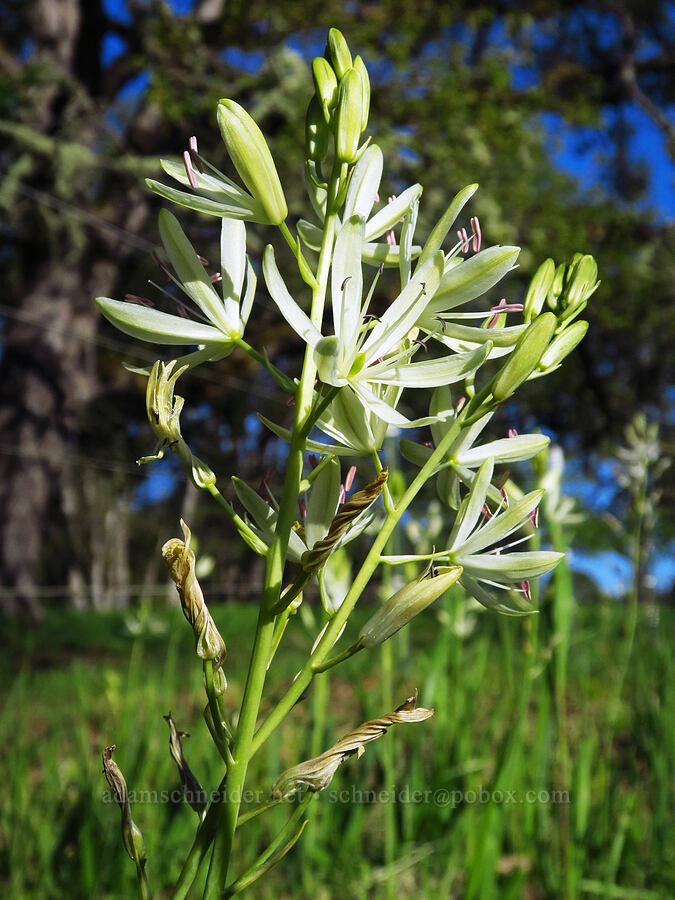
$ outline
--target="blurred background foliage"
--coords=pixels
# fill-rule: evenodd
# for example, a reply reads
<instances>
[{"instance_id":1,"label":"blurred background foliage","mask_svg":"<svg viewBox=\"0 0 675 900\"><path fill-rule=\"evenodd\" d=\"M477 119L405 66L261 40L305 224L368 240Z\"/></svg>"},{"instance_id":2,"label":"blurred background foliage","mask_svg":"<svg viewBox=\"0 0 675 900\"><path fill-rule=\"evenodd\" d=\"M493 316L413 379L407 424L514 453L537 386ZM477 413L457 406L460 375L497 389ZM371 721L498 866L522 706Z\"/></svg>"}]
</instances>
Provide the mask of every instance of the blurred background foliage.
<instances>
[{"instance_id":1,"label":"blurred background foliage","mask_svg":"<svg viewBox=\"0 0 675 900\"><path fill-rule=\"evenodd\" d=\"M7 627L7 675L23 672L3 701L2 735L17 735L20 767L0 750L16 784L0 821L0 880L17 896L128 896L114 881L122 860L113 827L100 866L98 837L114 817L91 800L98 747L118 734L139 790L158 769L170 778L162 732L145 748L139 737L178 695L185 726L198 718L188 685L172 669L178 645L172 636L165 663L167 612L152 612L170 597L158 550L184 514L214 564L206 585L210 598L242 602L256 595L260 575L209 505L188 485L172 458L139 470L133 462L154 443L145 419L143 379L122 369L120 361L148 364L153 352L115 333L98 317L93 295L145 294L147 279L156 279L157 199L146 191L142 177L159 175L158 156L178 157L194 133L206 158L227 166L214 116L218 97L235 97L256 117L270 143L295 218L306 212L300 155L312 57L322 52L327 27L337 25L368 65L372 83L371 128L384 153L387 194L417 180L425 186L418 230L424 236L456 190L473 181L481 183L470 213L479 215L486 242L519 244L524 250L504 289L516 300L542 259L567 260L577 249L596 255L603 284L589 305L590 333L557 374L530 384L495 422L495 429L544 427L565 449L573 485L587 514L574 528L574 596L582 605L572 630L563 598L543 629L542 677L531 686L526 630L482 616L476 635L465 632L457 604L438 611L438 632L418 674L403 646L401 677L430 690L424 704L448 704L432 743L417 747L410 782L466 785L509 769L522 786L574 785L591 799L562 816L552 806L493 821L494 811L472 809L435 819L427 809L400 813L399 833L421 860L426 896L666 897L673 893L672 786L675 719L668 647L673 622L654 603L672 601L673 469L650 467L644 497L614 450L638 412L661 425L658 456L672 456L674 301L675 12L670 2L370 2L226 0L0 0L0 277L0 605L5 617L27 616L40 625ZM229 474L273 484L283 470L284 449L258 426L256 410L279 422L288 415L275 384L238 354L185 379L184 436L226 484ZM360 807L336 824L329 817L275 895L346 896L369 896L383 878L370 876L382 850L376 839L364 849L352 894L331 868L333 832L347 835L337 857L349 866L360 850L366 811ZM294 370L294 338L267 300L262 282L248 338ZM158 867L184 845L186 812L171 808L154 840ZM217 251L217 223L183 212L180 217L197 248L207 257ZM47 784L53 795L46 829L31 823L31 789ZM578 663L571 675L547 664L566 633ZM336 720L320 725L330 734L357 723L343 713L354 699L344 681ZM74 687L78 692L79 720L51 721ZM256 774L264 780L289 761L276 744ZM245 605L226 609L228 645L250 612ZM46 699L19 728L17 716L38 685ZM258 261L269 232L250 227L249 250ZM608 703L615 664L625 683L623 702ZM366 717L382 710L362 692L356 699ZM571 691L570 727L560 715L561 692ZM417 896L415 876L401 876L403 896ZM630 446L655 444L639 423ZM140 728L118 732L138 707ZM26 841L6 824L19 821L34 837ZM135 652L128 675L118 672L132 644ZM643 609L635 642L629 612ZM610 584L608 563L618 560L621 577ZM522 727L507 741L514 714ZM629 654L613 659L617 641Z\"/></svg>"}]
</instances>

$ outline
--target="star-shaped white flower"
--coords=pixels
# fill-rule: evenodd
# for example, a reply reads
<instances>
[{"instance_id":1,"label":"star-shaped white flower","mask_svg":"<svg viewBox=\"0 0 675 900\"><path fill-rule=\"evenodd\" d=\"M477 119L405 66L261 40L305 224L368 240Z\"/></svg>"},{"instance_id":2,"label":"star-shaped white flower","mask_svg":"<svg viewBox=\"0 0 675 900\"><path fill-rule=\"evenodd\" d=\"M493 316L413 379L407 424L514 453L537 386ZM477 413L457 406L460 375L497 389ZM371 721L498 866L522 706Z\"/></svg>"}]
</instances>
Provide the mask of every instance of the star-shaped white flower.
<instances>
[{"instance_id":1,"label":"star-shaped white flower","mask_svg":"<svg viewBox=\"0 0 675 900\"><path fill-rule=\"evenodd\" d=\"M485 345L470 353L419 362L410 362L418 346L413 340L406 340L415 322L433 297L443 275L444 257L440 251L418 268L396 299L381 317L373 322L369 320L368 309L372 291L363 299L362 249L365 236L365 219L355 214L347 220L340 230L335 243L331 276L331 292L334 334L324 338L290 295L277 269L272 247L268 246L264 254L263 269L269 290L281 312L297 333L313 348L319 376L324 383L337 387L350 388L365 407L389 424L404 427L421 424L423 420L411 422L384 398L381 386L423 388L456 382L474 373L488 356L490 345Z\"/></svg>"},{"instance_id":2,"label":"star-shaped white flower","mask_svg":"<svg viewBox=\"0 0 675 900\"><path fill-rule=\"evenodd\" d=\"M103 297L95 299L105 317L120 330L136 338L153 343L181 346L198 346L198 350L178 359L179 364L192 366L204 361L223 358L231 352L237 340L242 337L252 307L256 286L256 276L246 252L246 235L244 222L223 217L221 229L221 298L203 264L174 215L163 209L159 216L160 235L169 260L176 274L172 280L197 308L196 315L202 320L189 319L144 306Z\"/></svg>"}]
</instances>

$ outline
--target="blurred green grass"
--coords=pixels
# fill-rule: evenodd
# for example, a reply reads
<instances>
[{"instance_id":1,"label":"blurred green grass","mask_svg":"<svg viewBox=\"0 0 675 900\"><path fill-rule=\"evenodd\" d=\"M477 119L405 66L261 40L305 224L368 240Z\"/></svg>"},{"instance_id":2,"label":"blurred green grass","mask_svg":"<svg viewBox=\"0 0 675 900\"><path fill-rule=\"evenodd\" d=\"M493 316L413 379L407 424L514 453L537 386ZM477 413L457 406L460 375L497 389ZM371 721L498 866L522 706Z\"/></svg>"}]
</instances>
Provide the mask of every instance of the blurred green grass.
<instances>
[{"instance_id":1,"label":"blurred green grass","mask_svg":"<svg viewBox=\"0 0 675 900\"><path fill-rule=\"evenodd\" d=\"M388 877L397 897L538 898L550 897L663 898L675 896L675 687L672 642L675 609L641 610L635 647L613 727L610 712L625 624L625 604L610 601L576 606L569 638L569 665L564 677L565 735L559 734L560 672L553 663L561 643L550 608L525 621L470 611L454 592L393 640L393 691L398 703L419 687L421 705L435 707L436 717L424 724L394 729L359 760L350 759L312 807L310 823L298 847L262 882L249 889L247 896L258 898L382 897ZM179 727L192 734L184 743L187 759L206 790L216 786L223 772L202 719L201 669L195 662L189 631L178 609L159 608L137 615L51 612L37 629L7 622L1 641L0 724L0 892L6 898L127 898L135 896L135 869L121 847L118 808L104 802L100 750L112 742L131 791L160 791L180 788L161 715L171 711ZM312 743L325 747L358 723L383 712L379 654L361 653L331 673L326 685L330 700L325 723L313 723L313 698L306 697L250 765L249 787L266 792L281 770L312 754ZM194 832L197 817L181 802L146 802L132 806L148 849L148 873L157 896L168 896ZM252 606L230 604L212 609L228 645L228 706L238 707L256 612ZM297 671L321 623L297 615L271 669L263 716ZM382 780L385 740L396 777L394 815L398 837L394 862L384 866L385 802L340 803L338 794L393 789ZM238 870L245 868L287 819L289 809L277 808L241 827ZM568 802L552 802L553 791L568 791ZM422 802L411 802L415 791L430 792Z\"/></svg>"}]
</instances>

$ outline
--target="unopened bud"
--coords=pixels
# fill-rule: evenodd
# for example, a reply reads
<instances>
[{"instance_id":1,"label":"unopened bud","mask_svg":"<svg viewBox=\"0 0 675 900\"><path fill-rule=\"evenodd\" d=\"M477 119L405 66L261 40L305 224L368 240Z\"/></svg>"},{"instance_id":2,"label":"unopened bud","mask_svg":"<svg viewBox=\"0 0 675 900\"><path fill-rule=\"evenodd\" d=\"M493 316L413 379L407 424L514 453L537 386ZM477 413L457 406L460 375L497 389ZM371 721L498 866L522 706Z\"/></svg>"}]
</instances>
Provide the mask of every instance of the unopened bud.
<instances>
[{"instance_id":1,"label":"unopened bud","mask_svg":"<svg viewBox=\"0 0 675 900\"><path fill-rule=\"evenodd\" d=\"M582 320L574 323L559 334L555 338L550 344L539 361L538 368L544 370L548 370L559 365L565 357L571 353L584 337L587 331L589 323Z\"/></svg>"},{"instance_id":2,"label":"unopened bud","mask_svg":"<svg viewBox=\"0 0 675 900\"><path fill-rule=\"evenodd\" d=\"M340 82L338 108L335 124L336 132L336 158L341 162L350 164L356 161L358 153L360 137L362 129L364 92L362 78L354 68L350 68Z\"/></svg>"},{"instance_id":3,"label":"unopened bud","mask_svg":"<svg viewBox=\"0 0 675 900\"><path fill-rule=\"evenodd\" d=\"M439 568L433 577L427 571L414 581L408 584L388 599L362 628L359 637L359 643L364 647L370 649L384 642L432 603L456 582L462 573L462 568L457 566Z\"/></svg>"},{"instance_id":4,"label":"unopened bud","mask_svg":"<svg viewBox=\"0 0 675 900\"><path fill-rule=\"evenodd\" d=\"M362 108L361 133L366 129L368 123L371 91L369 76L365 65L361 57L357 56L354 60L353 67L358 74L361 80L362 92Z\"/></svg>"},{"instance_id":5,"label":"unopened bud","mask_svg":"<svg viewBox=\"0 0 675 900\"><path fill-rule=\"evenodd\" d=\"M328 33L327 45L325 55L328 60L331 64L339 80L343 78L348 69L352 67L352 57L347 43L341 32L335 28L331 28Z\"/></svg>"},{"instance_id":6,"label":"unopened bud","mask_svg":"<svg viewBox=\"0 0 675 900\"><path fill-rule=\"evenodd\" d=\"M322 107L331 110L335 105L337 101L338 91L338 83L335 72L328 61L322 57L316 57L312 63L312 71L316 98Z\"/></svg>"},{"instance_id":7,"label":"unopened bud","mask_svg":"<svg viewBox=\"0 0 675 900\"><path fill-rule=\"evenodd\" d=\"M326 122L319 100L314 96L309 102L305 122L305 139L306 155L309 160L320 163L327 155L331 134L330 128Z\"/></svg>"},{"instance_id":8,"label":"unopened bud","mask_svg":"<svg viewBox=\"0 0 675 900\"><path fill-rule=\"evenodd\" d=\"M568 277L569 285L565 291L566 307L573 308L586 301L597 288L598 284L597 276L598 272L596 260L590 255L584 255L577 259L570 271Z\"/></svg>"},{"instance_id":9,"label":"unopened bud","mask_svg":"<svg viewBox=\"0 0 675 900\"><path fill-rule=\"evenodd\" d=\"M556 328L556 318L553 313L547 312L537 317L533 323L522 333L502 370L496 375L492 388L492 392L494 399L501 402L511 396L515 391L533 372L549 344Z\"/></svg>"},{"instance_id":10,"label":"unopened bud","mask_svg":"<svg viewBox=\"0 0 675 900\"><path fill-rule=\"evenodd\" d=\"M532 279L528 288L524 303L523 315L526 322L529 322L540 314L542 308L551 288L555 274L555 264L553 259L549 258L542 263Z\"/></svg>"},{"instance_id":11,"label":"unopened bud","mask_svg":"<svg viewBox=\"0 0 675 900\"><path fill-rule=\"evenodd\" d=\"M270 224L279 225L285 220L288 210L283 191L275 165L268 146L259 127L243 107L234 101L227 99L219 101L217 116L221 133L229 154L238 173L247 188L255 199L261 204Z\"/></svg>"}]
</instances>

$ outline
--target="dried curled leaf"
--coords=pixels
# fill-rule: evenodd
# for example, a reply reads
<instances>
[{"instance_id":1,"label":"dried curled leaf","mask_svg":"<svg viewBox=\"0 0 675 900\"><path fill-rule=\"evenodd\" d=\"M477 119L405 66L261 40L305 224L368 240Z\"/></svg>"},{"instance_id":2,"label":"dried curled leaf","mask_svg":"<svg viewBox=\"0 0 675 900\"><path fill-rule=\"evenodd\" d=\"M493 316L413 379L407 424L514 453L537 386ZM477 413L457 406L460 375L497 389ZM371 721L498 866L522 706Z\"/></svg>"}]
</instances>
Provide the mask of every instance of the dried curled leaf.
<instances>
[{"instance_id":1,"label":"dried curled leaf","mask_svg":"<svg viewBox=\"0 0 675 900\"><path fill-rule=\"evenodd\" d=\"M142 869L145 865L146 859L145 847L141 832L132 819L129 799L126 781L119 767L112 757L115 749L115 744L104 749L102 757L103 767L103 772L108 783L113 792L115 800L121 809L121 829L124 846L131 859L135 861Z\"/></svg>"},{"instance_id":2,"label":"dried curled leaf","mask_svg":"<svg viewBox=\"0 0 675 900\"><path fill-rule=\"evenodd\" d=\"M316 572L323 566L330 555L335 545L345 533L356 518L370 506L381 494L388 477L388 470L385 466L367 486L353 495L339 510L335 516L325 537L315 543L311 549L302 554L301 563L304 570L310 572Z\"/></svg>"},{"instance_id":3,"label":"dried curled leaf","mask_svg":"<svg viewBox=\"0 0 675 900\"><path fill-rule=\"evenodd\" d=\"M365 750L365 744L380 738L393 724L420 722L433 716L434 709L416 708L417 692L393 712L380 718L368 721L349 733L328 750L316 758L303 762L285 771L274 783L272 790L273 796L286 799L292 796L303 786L314 792L325 789L330 783L339 766L349 757L353 755L361 756Z\"/></svg>"},{"instance_id":4,"label":"dried curled leaf","mask_svg":"<svg viewBox=\"0 0 675 900\"><path fill-rule=\"evenodd\" d=\"M193 810L201 816L207 805L206 793L185 760L181 741L181 737L189 737L189 733L178 731L170 713L163 717L169 726L170 734L169 746L171 755L177 765L186 801Z\"/></svg>"},{"instance_id":5,"label":"dried curled leaf","mask_svg":"<svg viewBox=\"0 0 675 900\"><path fill-rule=\"evenodd\" d=\"M195 634L197 655L201 658L214 661L214 682L217 693L222 693L227 686L221 666L226 656L226 646L212 618L204 599L203 593L195 574L195 554L189 547L191 532L185 522L181 520L185 540L174 538L166 542L162 548L162 556L176 585L185 617L191 625Z\"/></svg>"}]
</instances>

